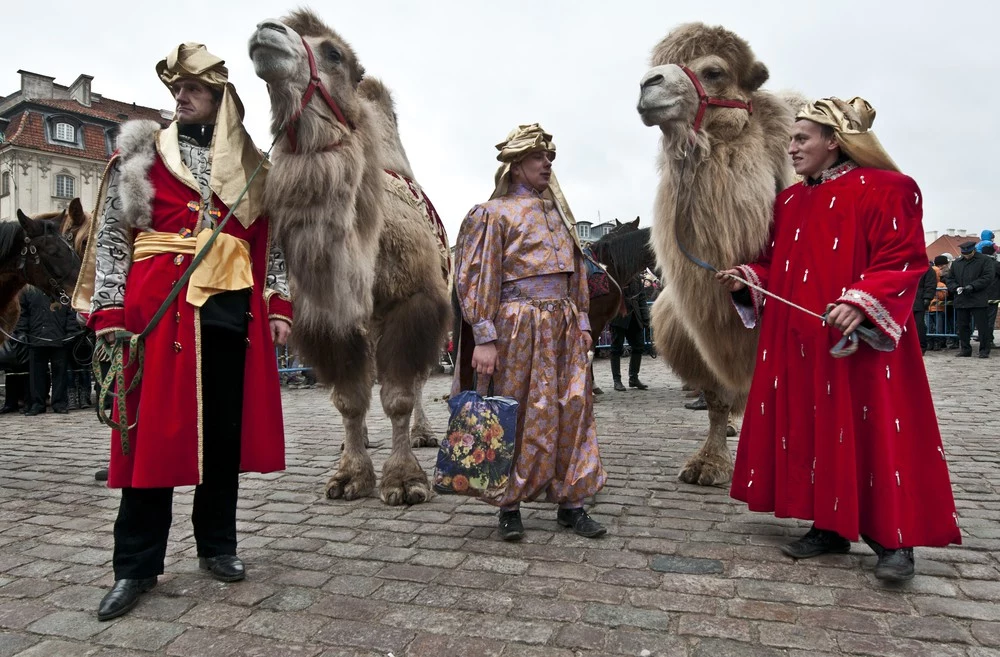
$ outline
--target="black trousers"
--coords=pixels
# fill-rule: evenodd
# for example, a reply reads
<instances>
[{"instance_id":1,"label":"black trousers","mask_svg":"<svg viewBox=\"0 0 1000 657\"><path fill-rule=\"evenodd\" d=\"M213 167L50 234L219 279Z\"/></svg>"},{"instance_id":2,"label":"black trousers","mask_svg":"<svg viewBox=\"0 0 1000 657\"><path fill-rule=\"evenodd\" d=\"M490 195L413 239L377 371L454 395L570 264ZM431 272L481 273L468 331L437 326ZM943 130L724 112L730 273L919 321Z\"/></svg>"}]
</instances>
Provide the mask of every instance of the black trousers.
<instances>
[{"instance_id":1,"label":"black trousers","mask_svg":"<svg viewBox=\"0 0 1000 657\"><path fill-rule=\"evenodd\" d=\"M913 314L916 324L919 343L922 350L926 350L928 346L927 335L927 327L925 323L925 310L914 310Z\"/></svg>"},{"instance_id":2,"label":"black trousers","mask_svg":"<svg viewBox=\"0 0 1000 657\"><path fill-rule=\"evenodd\" d=\"M35 407L44 410L51 380L52 395L51 400L53 410L66 410L68 405L68 396L66 384L67 373L67 354L64 346L52 347L37 347L33 346L29 348L30 407ZM51 364L51 378L49 371Z\"/></svg>"},{"instance_id":3,"label":"black trousers","mask_svg":"<svg viewBox=\"0 0 1000 657\"><path fill-rule=\"evenodd\" d=\"M236 553L236 523L243 387L246 351L245 337L239 333L202 326L203 483L195 488L192 518L198 556L209 557ZM162 574L169 530L172 518L172 488L124 488L114 529L115 543L113 561L115 579L140 579Z\"/></svg>"},{"instance_id":4,"label":"black trousers","mask_svg":"<svg viewBox=\"0 0 1000 657\"><path fill-rule=\"evenodd\" d=\"M610 353L620 357L623 353L623 349L626 339L633 354L637 353L642 354L645 349L645 345L643 328L640 322L636 320L634 315L630 315L630 319L627 328L622 328L615 325L611 325L612 341L610 349Z\"/></svg>"},{"instance_id":5,"label":"black trousers","mask_svg":"<svg viewBox=\"0 0 1000 657\"><path fill-rule=\"evenodd\" d=\"M956 309L957 320L956 320L960 346L963 351L970 351L972 330L970 321L974 319L975 325L979 330L980 350L988 353L993 340L993 327L987 321L987 307L975 308L960 308Z\"/></svg>"},{"instance_id":6,"label":"black trousers","mask_svg":"<svg viewBox=\"0 0 1000 657\"><path fill-rule=\"evenodd\" d=\"M987 315L985 324L983 326L988 326L991 330L990 334L993 338L990 343L991 348L993 346L995 338L993 332L998 312L998 304L994 302L989 304L987 307ZM980 334L980 342L982 345L983 336L984 335Z\"/></svg>"}]
</instances>

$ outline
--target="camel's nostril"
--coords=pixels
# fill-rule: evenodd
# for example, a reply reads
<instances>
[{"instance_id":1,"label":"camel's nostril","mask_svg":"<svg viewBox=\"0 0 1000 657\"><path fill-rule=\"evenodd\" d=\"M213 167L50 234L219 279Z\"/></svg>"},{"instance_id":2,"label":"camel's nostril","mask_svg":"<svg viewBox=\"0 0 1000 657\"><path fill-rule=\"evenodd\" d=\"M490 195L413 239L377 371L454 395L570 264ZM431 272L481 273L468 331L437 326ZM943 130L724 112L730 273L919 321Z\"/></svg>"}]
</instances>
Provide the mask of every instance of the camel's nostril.
<instances>
[{"instance_id":1,"label":"camel's nostril","mask_svg":"<svg viewBox=\"0 0 1000 657\"><path fill-rule=\"evenodd\" d=\"M641 84L641 88L644 89L648 87L660 84L664 82L664 76L661 74L657 74L652 76L645 80Z\"/></svg>"},{"instance_id":2,"label":"camel's nostril","mask_svg":"<svg viewBox=\"0 0 1000 657\"><path fill-rule=\"evenodd\" d=\"M283 34L287 32L286 27L279 22L275 21L268 20L262 22L257 25L257 29L260 30L270 29Z\"/></svg>"}]
</instances>

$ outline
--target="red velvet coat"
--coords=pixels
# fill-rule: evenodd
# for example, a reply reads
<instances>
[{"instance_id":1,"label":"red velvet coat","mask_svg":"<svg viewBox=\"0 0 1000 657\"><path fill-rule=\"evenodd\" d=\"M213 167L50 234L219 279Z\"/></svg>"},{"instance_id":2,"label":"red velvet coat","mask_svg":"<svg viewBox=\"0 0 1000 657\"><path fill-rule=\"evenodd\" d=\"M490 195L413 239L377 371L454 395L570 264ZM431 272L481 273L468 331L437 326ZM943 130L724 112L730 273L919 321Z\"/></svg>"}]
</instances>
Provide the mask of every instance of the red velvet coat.
<instances>
[{"instance_id":1,"label":"red velvet coat","mask_svg":"<svg viewBox=\"0 0 1000 657\"><path fill-rule=\"evenodd\" d=\"M844 302L858 307L883 338L878 350L863 341L856 354L836 360L828 352L842 336L819 320L772 299L765 301L757 292L752 295L761 330L755 373L740 438L731 495L756 511L774 512L776 516L814 520L818 528L832 530L854 541L862 532L886 547L941 546L961 541L945 457L911 309L918 283L927 268L920 191L912 179L898 173L858 167L816 186L795 185L779 195L775 203L774 242L761 261L740 268L750 281L821 315L829 303Z\"/></svg>"},{"instance_id":2,"label":"red velvet coat","mask_svg":"<svg viewBox=\"0 0 1000 657\"><path fill-rule=\"evenodd\" d=\"M186 302L186 285L167 313L145 340L145 362L141 385L127 398L128 419L139 424L129 432L130 454L123 455L118 431L112 431L109 487L169 487L201 483L202 442L201 367L198 310ZM254 286L251 297L242 416L241 471L268 472L284 469L284 435L276 359L268 321L269 316L293 317L290 303L274 294L265 299L264 286L269 255L269 222L262 216L245 229L234 216L222 231L249 242ZM193 257L165 253L131 264L124 293L124 308L107 308L94 312L88 323L96 331L119 326L137 334L145 328ZM155 191L152 207L152 230L177 234L182 228L195 229L199 213L188 208L188 202L199 203L199 193L172 175L157 154L147 176ZM225 215L229 209L215 196L214 205Z\"/></svg>"}]
</instances>

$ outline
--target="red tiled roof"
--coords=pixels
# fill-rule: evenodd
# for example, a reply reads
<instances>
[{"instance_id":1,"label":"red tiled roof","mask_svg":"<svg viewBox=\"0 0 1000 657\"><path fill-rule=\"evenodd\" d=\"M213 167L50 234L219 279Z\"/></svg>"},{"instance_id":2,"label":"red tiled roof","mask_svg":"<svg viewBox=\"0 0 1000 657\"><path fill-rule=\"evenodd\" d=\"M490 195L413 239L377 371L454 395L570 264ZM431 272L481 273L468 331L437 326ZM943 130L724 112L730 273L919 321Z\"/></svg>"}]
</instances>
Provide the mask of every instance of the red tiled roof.
<instances>
[{"instance_id":1,"label":"red tiled roof","mask_svg":"<svg viewBox=\"0 0 1000 657\"><path fill-rule=\"evenodd\" d=\"M170 121L161 117L160 110L105 98L93 101L89 108L72 99L31 99L32 104L63 110L67 112L120 123L126 120L145 119L156 121L165 127Z\"/></svg>"},{"instance_id":2,"label":"red tiled roof","mask_svg":"<svg viewBox=\"0 0 1000 657\"><path fill-rule=\"evenodd\" d=\"M52 144L46 138L42 115L35 111L25 111L13 118L6 132L6 138L0 148L16 145L21 147L73 157L105 161L109 158L108 146L105 137L105 132L102 127L86 123L82 125L83 149Z\"/></svg>"},{"instance_id":3,"label":"red tiled roof","mask_svg":"<svg viewBox=\"0 0 1000 657\"><path fill-rule=\"evenodd\" d=\"M961 236L943 235L927 246L926 250L929 260L932 261L935 257L944 253L949 253L957 258L960 254L960 245L966 242L971 241L978 243L980 239L978 235Z\"/></svg>"}]
</instances>

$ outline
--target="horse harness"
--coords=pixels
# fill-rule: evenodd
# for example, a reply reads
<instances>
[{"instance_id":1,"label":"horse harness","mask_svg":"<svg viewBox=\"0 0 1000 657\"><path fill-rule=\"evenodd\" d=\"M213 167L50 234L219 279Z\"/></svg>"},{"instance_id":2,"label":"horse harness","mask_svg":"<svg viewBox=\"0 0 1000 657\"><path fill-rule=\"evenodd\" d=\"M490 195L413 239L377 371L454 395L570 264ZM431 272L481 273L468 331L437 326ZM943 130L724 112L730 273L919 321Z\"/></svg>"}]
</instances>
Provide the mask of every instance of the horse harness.
<instances>
[{"instance_id":1,"label":"horse harness","mask_svg":"<svg viewBox=\"0 0 1000 657\"><path fill-rule=\"evenodd\" d=\"M351 130L355 129L354 124L347 118L338 104L333 98L324 85L319 75L318 69L313 51L305 39L301 37L302 43L307 54L310 71L310 80L302 99L300 107L286 124L286 132L291 145L291 152L297 152L297 131L295 126L300 119L305 109L313 97L314 93L318 90L321 97L339 122ZM338 145L332 144L320 150L325 151L334 150Z\"/></svg>"},{"instance_id":2,"label":"horse harness","mask_svg":"<svg viewBox=\"0 0 1000 657\"><path fill-rule=\"evenodd\" d=\"M65 306L70 305L71 299L64 286L65 276L59 277L54 273L46 260L42 259L35 241L49 236L51 232L47 224L43 234L33 238L25 234L24 245L21 249L17 263L17 268L28 281L32 280L27 271L29 266L40 266L46 274L48 283L59 296L59 302ZM63 235L56 235L60 241L69 251L75 261L79 264L80 258L75 249Z\"/></svg>"}]
</instances>

